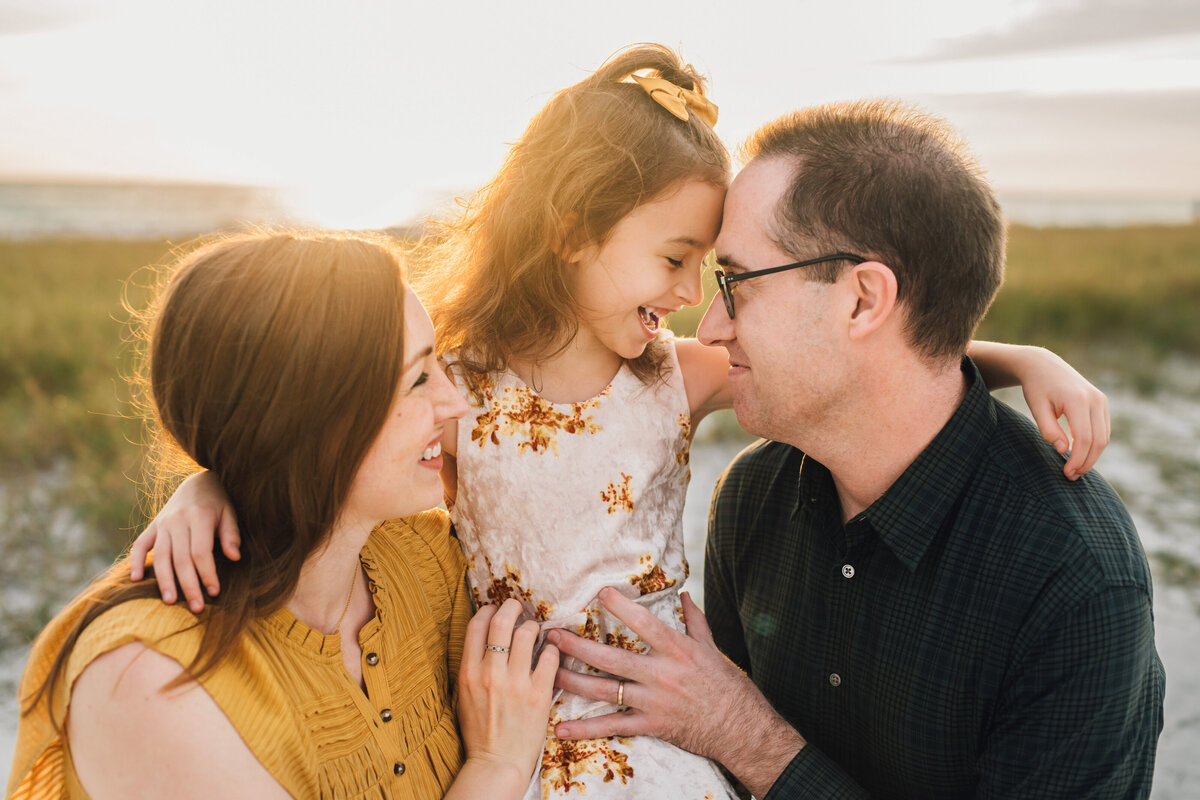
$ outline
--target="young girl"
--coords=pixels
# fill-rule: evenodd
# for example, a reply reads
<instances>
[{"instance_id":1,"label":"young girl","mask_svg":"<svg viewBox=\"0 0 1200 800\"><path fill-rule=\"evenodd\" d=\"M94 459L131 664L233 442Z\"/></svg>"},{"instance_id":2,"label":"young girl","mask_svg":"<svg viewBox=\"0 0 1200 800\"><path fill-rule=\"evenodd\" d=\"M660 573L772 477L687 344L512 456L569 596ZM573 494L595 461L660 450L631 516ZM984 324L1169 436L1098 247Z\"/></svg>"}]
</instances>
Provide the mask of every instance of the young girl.
<instances>
[{"instance_id":1,"label":"young girl","mask_svg":"<svg viewBox=\"0 0 1200 800\"><path fill-rule=\"evenodd\" d=\"M474 405L467 416L446 426L443 478L475 600L480 605L516 597L545 630L561 626L596 640L642 652L647 646L601 607L595 595L603 586L615 586L682 631L679 588L687 576L681 521L692 432L705 413L731 405L725 351L671 336L661 323L670 312L701 302L701 263L717 234L729 171L728 154L712 129L717 109L704 97L702 78L667 48L645 45L621 52L582 82L557 94L530 124L501 169L439 245L428 250L424 286L448 372ZM549 735L539 777L526 797L734 797L733 790L713 763L649 737L565 742ZM172 532L156 536L159 561L174 555L185 595L199 601L197 572L211 593L217 588L208 577L213 528L220 514L225 553L236 553L236 534L216 490L200 478L180 494ZM1045 351L991 346L971 350L992 377L1015 373L1029 382L1051 372L1061 394L1091 387ZM622 700L619 687L609 704L562 693L552 707L550 731L559 721L611 712ZM133 551L135 564L156 539L149 528Z\"/></svg>"}]
</instances>

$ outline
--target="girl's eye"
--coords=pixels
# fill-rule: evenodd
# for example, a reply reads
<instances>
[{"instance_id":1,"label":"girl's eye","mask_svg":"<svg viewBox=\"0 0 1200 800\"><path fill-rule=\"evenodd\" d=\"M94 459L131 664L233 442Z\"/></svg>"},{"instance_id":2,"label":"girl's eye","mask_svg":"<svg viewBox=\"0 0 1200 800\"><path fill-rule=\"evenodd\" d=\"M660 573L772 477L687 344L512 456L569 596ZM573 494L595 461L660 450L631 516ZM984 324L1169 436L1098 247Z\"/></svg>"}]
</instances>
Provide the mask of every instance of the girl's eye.
<instances>
[{"instance_id":1,"label":"girl's eye","mask_svg":"<svg viewBox=\"0 0 1200 800\"><path fill-rule=\"evenodd\" d=\"M419 387L427 382L429 375L427 372L422 372L413 384L413 388Z\"/></svg>"},{"instance_id":2,"label":"girl's eye","mask_svg":"<svg viewBox=\"0 0 1200 800\"><path fill-rule=\"evenodd\" d=\"M683 267L683 259L674 259L669 257L665 259L675 268L678 269Z\"/></svg>"}]
</instances>

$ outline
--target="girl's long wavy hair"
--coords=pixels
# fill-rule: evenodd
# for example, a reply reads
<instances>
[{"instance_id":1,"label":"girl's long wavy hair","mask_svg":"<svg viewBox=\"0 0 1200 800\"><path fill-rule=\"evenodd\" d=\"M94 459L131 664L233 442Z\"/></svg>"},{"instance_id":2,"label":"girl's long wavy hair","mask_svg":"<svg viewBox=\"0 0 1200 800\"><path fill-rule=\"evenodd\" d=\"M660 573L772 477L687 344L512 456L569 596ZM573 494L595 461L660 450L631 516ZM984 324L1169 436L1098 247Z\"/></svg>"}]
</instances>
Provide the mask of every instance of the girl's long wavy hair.
<instances>
[{"instance_id":1,"label":"girl's long wavy hair","mask_svg":"<svg viewBox=\"0 0 1200 800\"><path fill-rule=\"evenodd\" d=\"M566 261L571 252L590 243L602 244L618 222L638 206L672 191L682 180L702 180L723 187L729 182L729 153L711 127L691 114L686 122L671 115L628 78L635 73L663 78L685 88L703 92L705 79L676 53L662 45L642 44L618 52L586 79L554 95L510 150L499 173L475 195L459 218L446 224L414 250L421 265L413 284L430 306L440 353L456 353L468 388L478 397L485 374L508 367L510 356L537 361L560 353L577 332L579 318ZM646 383L659 374L663 354L653 343L630 367Z\"/></svg>"},{"instance_id":2,"label":"girl's long wavy hair","mask_svg":"<svg viewBox=\"0 0 1200 800\"><path fill-rule=\"evenodd\" d=\"M197 620L204 630L197 656L186 668L197 679L227 656L248 624L279 609L295 590L304 561L325 544L359 467L384 422L400 377L403 348L405 286L398 249L385 240L337 233L265 232L222 238L190 252L164 274L165 287L136 323L144 357L134 389L146 409L152 432L151 470L157 486L181 464L210 469L227 493L237 514L241 538L241 560L232 563L214 548L221 591ZM29 713L60 679L73 646L84 629L105 611L130 600L158 596L157 586L152 576L137 583L111 575L85 592L84 609L43 682L25 700L23 713ZM112 569L128 570L124 561Z\"/></svg>"}]
</instances>

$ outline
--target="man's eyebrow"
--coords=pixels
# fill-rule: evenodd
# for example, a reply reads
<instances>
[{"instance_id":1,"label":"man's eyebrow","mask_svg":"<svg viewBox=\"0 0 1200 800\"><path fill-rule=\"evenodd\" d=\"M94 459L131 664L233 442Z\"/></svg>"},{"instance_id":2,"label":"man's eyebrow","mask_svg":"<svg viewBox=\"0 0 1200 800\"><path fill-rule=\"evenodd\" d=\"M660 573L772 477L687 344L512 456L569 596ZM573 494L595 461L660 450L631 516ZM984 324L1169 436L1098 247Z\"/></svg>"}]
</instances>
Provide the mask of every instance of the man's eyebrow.
<instances>
[{"instance_id":1,"label":"man's eyebrow","mask_svg":"<svg viewBox=\"0 0 1200 800\"><path fill-rule=\"evenodd\" d=\"M408 372L413 366L427 358L433 354L434 350L432 346L427 346L424 350L415 355L411 360L402 367L402 372Z\"/></svg>"},{"instance_id":2,"label":"man's eyebrow","mask_svg":"<svg viewBox=\"0 0 1200 800\"><path fill-rule=\"evenodd\" d=\"M733 257L726 255L717 255L715 260L718 267L727 271L743 272L748 270Z\"/></svg>"}]
</instances>

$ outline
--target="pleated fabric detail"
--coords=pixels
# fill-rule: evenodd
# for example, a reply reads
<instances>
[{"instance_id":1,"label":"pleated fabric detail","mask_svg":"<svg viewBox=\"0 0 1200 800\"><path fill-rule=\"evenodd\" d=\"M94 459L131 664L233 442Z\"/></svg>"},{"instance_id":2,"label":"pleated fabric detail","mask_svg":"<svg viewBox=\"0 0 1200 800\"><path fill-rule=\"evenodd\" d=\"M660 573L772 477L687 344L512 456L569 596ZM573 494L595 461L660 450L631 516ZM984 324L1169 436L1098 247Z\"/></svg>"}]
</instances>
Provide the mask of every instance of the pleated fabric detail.
<instances>
[{"instance_id":1,"label":"pleated fabric detail","mask_svg":"<svg viewBox=\"0 0 1200 800\"><path fill-rule=\"evenodd\" d=\"M340 636L315 632L285 609L252 624L230 656L200 682L225 713L256 757L291 794L298 797L345 798L441 798L465 760L455 723L453 688L459 666L466 623L473 611L466 586L464 561L444 512L435 511L380 524L372 533L361 555L378 612L360 631L366 694L352 682L342 663ZM72 683L94 658L135 640L186 665L194 657L202 636L195 617L182 606L167 606L154 599L127 602L94 620L75 645L63 680L51 699L21 719L8 793L19 800L87 796L76 782L64 740L55 733L51 720L64 721ZM21 692L41 682L83 606L79 598L49 624L32 649ZM102 586L128 575L127 562L116 564L97 585ZM379 657L373 666L364 659L369 652ZM390 722L380 717L385 708L391 712Z\"/></svg>"}]
</instances>

